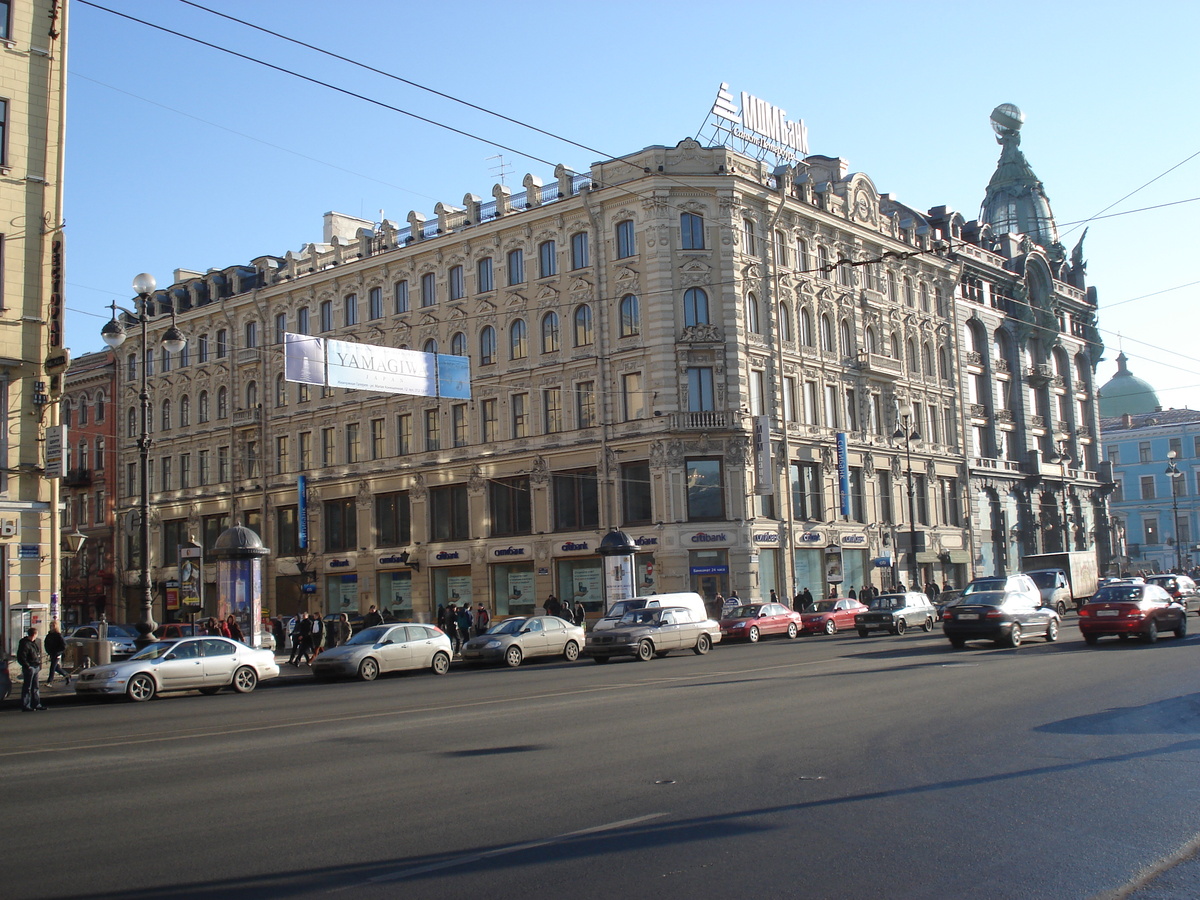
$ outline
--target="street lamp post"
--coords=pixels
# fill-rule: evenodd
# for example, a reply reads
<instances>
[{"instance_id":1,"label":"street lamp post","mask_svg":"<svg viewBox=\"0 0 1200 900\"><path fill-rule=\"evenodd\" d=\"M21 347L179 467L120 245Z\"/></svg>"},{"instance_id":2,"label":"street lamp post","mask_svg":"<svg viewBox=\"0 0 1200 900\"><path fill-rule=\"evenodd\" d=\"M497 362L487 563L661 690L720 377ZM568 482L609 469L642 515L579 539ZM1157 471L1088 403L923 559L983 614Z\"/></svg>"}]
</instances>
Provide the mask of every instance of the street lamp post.
<instances>
[{"instance_id":1,"label":"street lamp post","mask_svg":"<svg viewBox=\"0 0 1200 900\"><path fill-rule=\"evenodd\" d=\"M1177 454L1176 450L1169 450L1168 455L1168 466L1165 472L1169 477L1169 481L1171 493L1173 516L1172 534L1175 547L1176 565L1175 572L1182 572L1182 566L1181 545L1179 532L1177 479L1182 478L1184 473L1180 471L1176 463Z\"/></svg>"},{"instance_id":2,"label":"street lamp post","mask_svg":"<svg viewBox=\"0 0 1200 900\"><path fill-rule=\"evenodd\" d=\"M1067 464L1073 461L1068 452L1068 442L1064 440L1058 443L1058 461L1061 466L1061 485L1062 525L1063 529L1062 544L1062 550L1066 552L1070 551L1070 523L1068 515L1068 497Z\"/></svg>"},{"instance_id":3,"label":"street lamp post","mask_svg":"<svg viewBox=\"0 0 1200 900\"><path fill-rule=\"evenodd\" d=\"M905 402L898 409L899 424L893 435L894 440L903 440L905 444L908 511L909 525L909 552L910 580L916 582L910 589L920 590L917 562L917 549L915 522L915 506L911 448L911 442L921 440L921 436L912 426L913 407Z\"/></svg>"},{"instance_id":4,"label":"street lamp post","mask_svg":"<svg viewBox=\"0 0 1200 900\"><path fill-rule=\"evenodd\" d=\"M141 273L134 278L132 286L136 294L136 312L112 303L113 317L102 329L101 336L105 343L114 350L122 345L127 338L127 334L117 315L118 309L140 327L140 433L137 443L139 454L140 483L139 522L139 590L142 608L136 627L140 635L138 643L143 646L152 640L151 634L157 626L154 620L149 555L149 520L150 516L148 459L151 440L149 432L150 400L147 365L148 337L147 330L149 322L159 318L149 314L148 307L149 299L156 287L155 279L147 273ZM171 310L171 324L163 335L162 346L167 352L178 353L186 344L186 339L175 323L175 311Z\"/></svg>"}]
</instances>

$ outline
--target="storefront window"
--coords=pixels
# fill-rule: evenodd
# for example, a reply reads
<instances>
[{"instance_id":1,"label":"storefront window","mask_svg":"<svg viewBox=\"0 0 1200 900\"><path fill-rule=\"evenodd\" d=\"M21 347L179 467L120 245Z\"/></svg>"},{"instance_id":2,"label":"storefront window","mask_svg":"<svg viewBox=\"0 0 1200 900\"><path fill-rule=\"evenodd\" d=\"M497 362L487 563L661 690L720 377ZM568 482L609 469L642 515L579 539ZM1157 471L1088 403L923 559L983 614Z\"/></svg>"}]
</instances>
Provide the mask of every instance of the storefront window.
<instances>
[{"instance_id":1,"label":"storefront window","mask_svg":"<svg viewBox=\"0 0 1200 900\"><path fill-rule=\"evenodd\" d=\"M520 615L532 615L538 605L533 562L491 565L490 570L494 612L497 617Z\"/></svg>"},{"instance_id":2,"label":"storefront window","mask_svg":"<svg viewBox=\"0 0 1200 900\"><path fill-rule=\"evenodd\" d=\"M604 607L602 560L597 557L576 559L561 559L557 561L557 583L559 587L557 596L561 601L575 603L582 600L587 613L603 613Z\"/></svg>"},{"instance_id":3,"label":"storefront window","mask_svg":"<svg viewBox=\"0 0 1200 900\"><path fill-rule=\"evenodd\" d=\"M451 602L458 606L464 603L472 604L472 589L471 566L457 566L439 567L432 569L433 581L434 602L436 606L444 606Z\"/></svg>"},{"instance_id":4,"label":"storefront window","mask_svg":"<svg viewBox=\"0 0 1200 900\"><path fill-rule=\"evenodd\" d=\"M358 598L358 574L326 575L325 583L326 613L346 613L352 615L359 613Z\"/></svg>"},{"instance_id":5,"label":"storefront window","mask_svg":"<svg viewBox=\"0 0 1200 900\"><path fill-rule=\"evenodd\" d=\"M785 596L785 592L778 583L777 570L778 549L774 548L759 549L759 599L763 601L769 601L771 588L777 589L779 600L791 606L791 598Z\"/></svg>"},{"instance_id":6,"label":"storefront window","mask_svg":"<svg viewBox=\"0 0 1200 900\"><path fill-rule=\"evenodd\" d=\"M379 605L382 611L387 612L403 620L409 620L413 617L412 600L412 572L381 572L378 576L378 591Z\"/></svg>"},{"instance_id":7,"label":"storefront window","mask_svg":"<svg viewBox=\"0 0 1200 900\"><path fill-rule=\"evenodd\" d=\"M712 550L689 550L689 570L691 589L700 594L706 604L711 605L718 592L724 597L729 594L728 561L727 549L716 549Z\"/></svg>"},{"instance_id":8,"label":"storefront window","mask_svg":"<svg viewBox=\"0 0 1200 900\"><path fill-rule=\"evenodd\" d=\"M824 575L823 553L822 549L804 548L797 548L795 552L795 593L802 593L806 587L815 599L824 599L825 584Z\"/></svg>"},{"instance_id":9,"label":"storefront window","mask_svg":"<svg viewBox=\"0 0 1200 900\"><path fill-rule=\"evenodd\" d=\"M863 550L844 549L842 553L844 582L839 592L842 596L848 596L851 589L855 590L856 594L860 591L862 586L868 583L871 572L869 567L868 552Z\"/></svg>"}]
</instances>

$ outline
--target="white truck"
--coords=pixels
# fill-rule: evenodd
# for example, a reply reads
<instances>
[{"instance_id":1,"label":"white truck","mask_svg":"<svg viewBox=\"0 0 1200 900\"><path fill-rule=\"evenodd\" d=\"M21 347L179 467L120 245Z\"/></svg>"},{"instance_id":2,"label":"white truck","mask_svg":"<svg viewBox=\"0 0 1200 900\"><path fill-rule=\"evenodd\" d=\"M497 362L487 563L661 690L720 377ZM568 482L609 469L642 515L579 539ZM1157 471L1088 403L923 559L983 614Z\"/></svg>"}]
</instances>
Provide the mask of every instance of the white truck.
<instances>
[{"instance_id":1,"label":"white truck","mask_svg":"<svg viewBox=\"0 0 1200 900\"><path fill-rule=\"evenodd\" d=\"M1044 605L1054 607L1062 616L1069 604L1078 609L1094 594L1098 586L1098 568L1095 551L1069 551L1065 552L1028 555L1022 558L1022 573L1030 576L1038 586Z\"/></svg>"}]
</instances>

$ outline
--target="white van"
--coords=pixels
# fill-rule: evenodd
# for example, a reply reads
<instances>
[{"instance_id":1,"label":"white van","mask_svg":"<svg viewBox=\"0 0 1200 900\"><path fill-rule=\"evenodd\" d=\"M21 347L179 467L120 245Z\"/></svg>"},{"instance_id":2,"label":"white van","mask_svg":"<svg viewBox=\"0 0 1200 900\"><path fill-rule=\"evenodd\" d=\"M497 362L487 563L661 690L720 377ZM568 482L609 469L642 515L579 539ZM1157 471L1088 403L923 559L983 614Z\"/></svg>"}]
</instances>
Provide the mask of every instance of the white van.
<instances>
[{"instance_id":1,"label":"white van","mask_svg":"<svg viewBox=\"0 0 1200 900\"><path fill-rule=\"evenodd\" d=\"M694 592L675 592L658 594L618 601L611 606L605 615L594 623L592 630L599 631L613 628L626 613L632 610L650 607L681 607L691 610L695 621L702 622L711 618L700 595Z\"/></svg>"}]
</instances>

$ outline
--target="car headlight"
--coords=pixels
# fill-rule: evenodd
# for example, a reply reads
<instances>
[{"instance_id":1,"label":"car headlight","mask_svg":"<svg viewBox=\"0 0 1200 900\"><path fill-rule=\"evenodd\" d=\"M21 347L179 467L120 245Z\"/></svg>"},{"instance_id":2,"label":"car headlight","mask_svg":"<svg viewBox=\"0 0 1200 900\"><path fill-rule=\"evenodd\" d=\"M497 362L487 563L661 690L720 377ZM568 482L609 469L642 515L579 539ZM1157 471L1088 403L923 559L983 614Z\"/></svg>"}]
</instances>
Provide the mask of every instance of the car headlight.
<instances>
[{"instance_id":1,"label":"car headlight","mask_svg":"<svg viewBox=\"0 0 1200 900\"><path fill-rule=\"evenodd\" d=\"M617 636L616 641L618 643L631 643L635 638L631 635L626 634Z\"/></svg>"},{"instance_id":2,"label":"car headlight","mask_svg":"<svg viewBox=\"0 0 1200 900\"><path fill-rule=\"evenodd\" d=\"M107 672L101 673L96 676L95 680L100 681L110 681L115 680L120 677L120 670L113 670Z\"/></svg>"},{"instance_id":3,"label":"car headlight","mask_svg":"<svg viewBox=\"0 0 1200 900\"><path fill-rule=\"evenodd\" d=\"M490 649L499 649L502 645L502 641L495 639L493 639L486 642L483 646L483 648Z\"/></svg>"}]
</instances>

